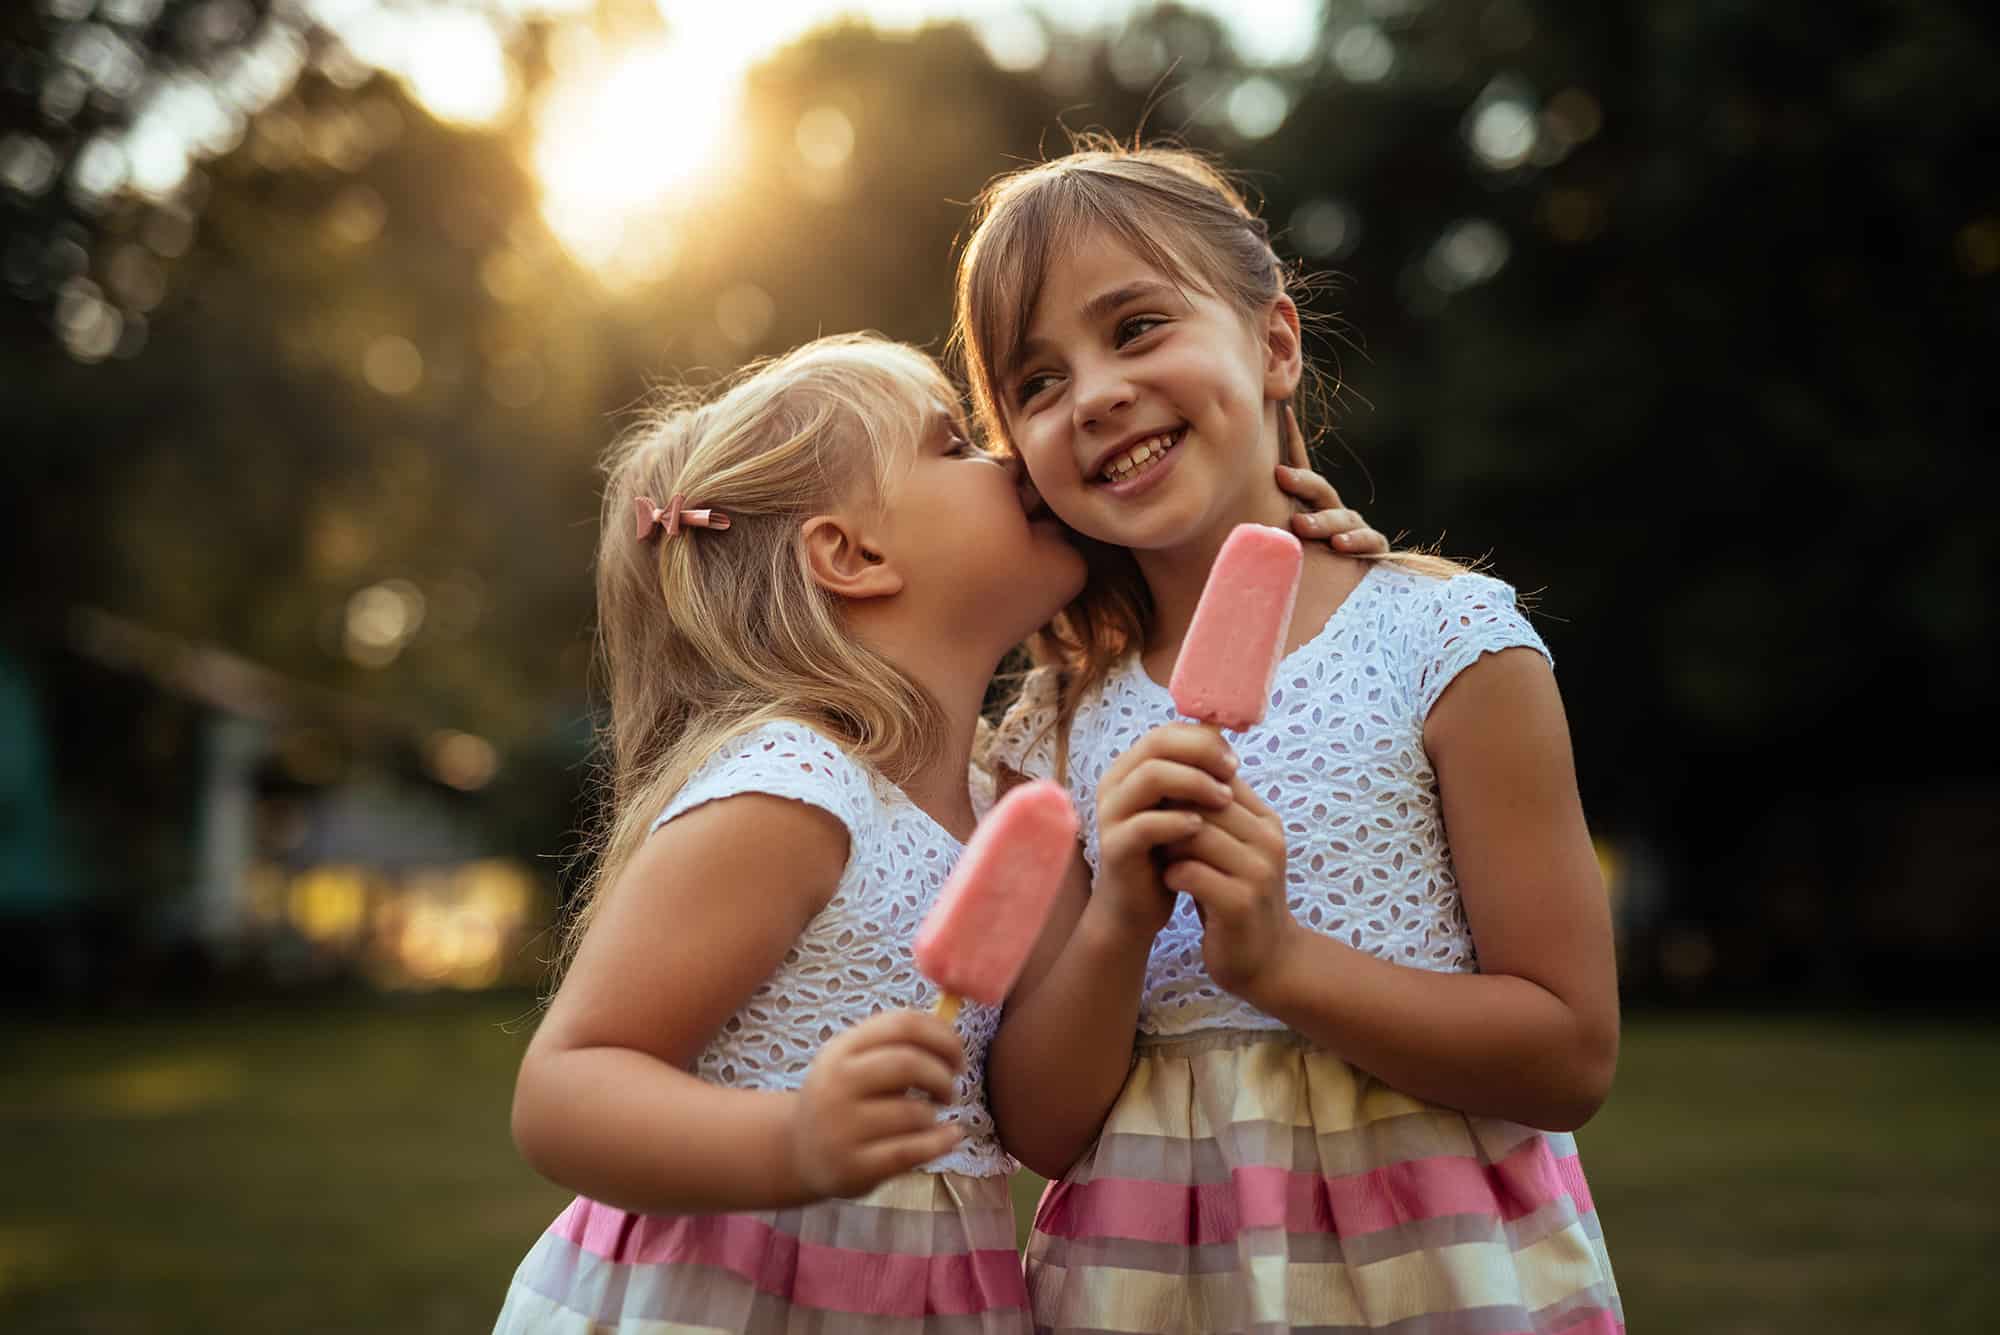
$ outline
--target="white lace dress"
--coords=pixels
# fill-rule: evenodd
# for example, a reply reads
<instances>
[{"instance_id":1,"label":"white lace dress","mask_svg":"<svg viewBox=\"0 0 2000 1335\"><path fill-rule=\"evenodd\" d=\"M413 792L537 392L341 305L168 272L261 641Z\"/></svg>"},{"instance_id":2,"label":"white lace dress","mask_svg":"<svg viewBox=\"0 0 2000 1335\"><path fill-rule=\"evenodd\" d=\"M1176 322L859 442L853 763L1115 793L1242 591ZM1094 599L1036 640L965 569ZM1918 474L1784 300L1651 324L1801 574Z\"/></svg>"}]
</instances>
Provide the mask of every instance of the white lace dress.
<instances>
[{"instance_id":1,"label":"white lace dress","mask_svg":"<svg viewBox=\"0 0 2000 1335\"><path fill-rule=\"evenodd\" d=\"M1572 1138L1422 1104L1312 1045L1211 980L1202 962L1202 923L1184 896L1149 954L1133 1071L1096 1144L1044 1198L1029 1249L1029 1282L1040 1330L1228 1331L1293 1329L1622 1330L1616 1287ZM1474 574L1444 580L1375 564L1316 636L1280 664L1264 722L1230 738L1248 782L1285 822L1289 908L1299 921L1360 950L1410 968L1475 972L1478 960L1458 892L1434 774L1422 740L1425 719L1449 683L1485 654L1518 647L1548 655L1505 583ZM1131 656L1078 707L1063 779L1084 818L1088 861L1098 865L1095 788L1112 762L1147 731L1179 717L1167 691ZM994 760L1039 778L1054 770L1054 681L1036 673L995 734Z\"/></svg>"},{"instance_id":2,"label":"white lace dress","mask_svg":"<svg viewBox=\"0 0 2000 1335\"><path fill-rule=\"evenodd\" d=\"M999 1020L996 1009L968 1003L956 1020L968 1059L945 1117L965 1125L968 1136L952 1153L854 1200L835 1200L791 1210L666 1217L636 1215L580 1197L557 1218L519 1267L496 1329L509 1332L659 1331L664 1329L1009 1332L1026 1330L1027 1317L1006 1178L1015 1166L999 1147L983 1095L984 1056ZM706 803L746 793L772 794L823 809L840 821L850 837L849 859L831 900L807 925L778 968L722 1027L694 1064L696 1075L722 1086L771 1090L797 1089L821 1044L884 1009L930 1007L937 994L912 961L911 940L962 846L898 789L802 723L774 723L734 740L698 769L664 810L653 828Z\"/></svg>"}]
</instances>

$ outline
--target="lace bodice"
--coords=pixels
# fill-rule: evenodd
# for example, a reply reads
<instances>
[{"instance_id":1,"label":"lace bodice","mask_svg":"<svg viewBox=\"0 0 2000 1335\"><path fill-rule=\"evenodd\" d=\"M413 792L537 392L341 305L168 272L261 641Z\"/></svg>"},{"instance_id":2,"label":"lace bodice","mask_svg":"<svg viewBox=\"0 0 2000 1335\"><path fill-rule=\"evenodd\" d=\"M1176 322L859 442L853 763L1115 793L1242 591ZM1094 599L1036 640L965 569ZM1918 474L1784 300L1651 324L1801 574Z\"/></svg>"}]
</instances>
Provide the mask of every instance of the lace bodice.
<instances>
[{"instance_id":1,"label":"lace bodice","mask_svg":"<svg viewBox=\"0 0 2000 1335\"><path fill-rule=\"evenodd\" d=\"M1484 654L1517 645L1549 652L1517 607L1511 587L1478 574L1440 579L1377 563L1313 638L1280 663L1264 722L1244 733L1228 733L1248 782L1283 819L1287 835L1289 906L1298 921L1387 961L1439 971L1476 972L1475 950L1456 886L1433 771L1423 745L1423 721L1452 678ZM1112 761L1150 729L1179 717L1167 690L1147 676L1135 653L1078 706L1064 779L1084 822L1087 859L1095 869L1099 856L1095 790ZM1142 1033L1169 1035L1216 1028L1279 1028L1281 1023L1221 989L1204 972L1201 922L1184 895L1151 950L1139 1022ZM1048 671L1036 671L998 729L991 756L1020 772L1043 778L1053 773L1055 684Z\"/></svg>"},{"instance_id":2,"label":"lace bodice","mask_svg":"<svg viewBox=\"0 0 2000 1335\"><path fill-rule=\"evenodd\" d=\"M706 802L744 793L772 793L829 811L846 828L850 841L849 859L832 899L807 925L779 967L723 1026L697 1060L696 1075L722 1086L777 1090L797 1088L818 1048L833 1035L889 1008L929 1008L937 991L918 971L911 952L914 934L961 850L960 843L889 783L803 723L769 723L729 743L694 773L655 822L654 828ZM966 1002L956 1023L968 1059L945 1117L967 1127L966 1140L926 1168L982 1176L1012 1171L1013 1163L998 1146L984 1098L984 1055L998 1025L998 1009Z\"/></svg>"}]
</instances>

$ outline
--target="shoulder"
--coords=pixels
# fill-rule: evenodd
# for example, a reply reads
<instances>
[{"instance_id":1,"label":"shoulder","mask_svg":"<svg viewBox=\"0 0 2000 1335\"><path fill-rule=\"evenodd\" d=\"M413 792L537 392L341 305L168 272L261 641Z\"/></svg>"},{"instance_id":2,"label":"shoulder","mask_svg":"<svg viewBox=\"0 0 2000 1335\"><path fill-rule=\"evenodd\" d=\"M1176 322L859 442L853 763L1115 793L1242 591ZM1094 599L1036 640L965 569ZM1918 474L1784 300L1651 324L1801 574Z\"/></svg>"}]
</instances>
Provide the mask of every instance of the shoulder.
<instances>
[{"instance_id":1,"label":"shoulder","mask_svg":"<svg viewBox=\"0 0 2000 1335\"><path fill-rule=\"evenodd\" d=\"M1465 570L1441 574L1385 562L1378 564L1372 575L1383 604L1395 618L1417 621L1455 609L1477 610L1487 604L1516 610L1520 601L1513 587L1505 581L1483 572Z\"/></svg>"},{"instance_id":2,"label":"shoulder","mask_svg":"<svg viewBox=\"0 0 2000 1335\"><path fill-rule=\"evenodd\" d=\"M878 802L868 771L838 744L802 722L777 720L755 727L728 740L695 770L654 821L654 830L702 806L735 797L756 795L816 809L835 819L851 840L871 827ZM770 810L770 802L753 804Z\"/></svg>"},{"instance_id":3,"label":"shoulder","mask_svg":"<svg viewBox=\"0 0 2000 1335\"><path fill-rule=\"evenodd\" d=\"M1405 652L1404 664L1411 693L1420 715L1426 715L1455 678L1486 655L1513 648L1526 648L1552 664L1551 652L1522 609L1515 588L1501 579L1469 571L1443 577L1389 566L1381 572L1388 619Z\"/></svg>"},{"instance_id":4,"label":"shoulder","mask_svg":"<svg viewBox=\"0 0 2000 1335\"><path fill-rule=\"evenodd\" d=\"M795 928L833 899L852 865L858 829L825 804L760 788L744 788L700 801L681 812L670 809L632 859L623 878L713 899L715 887L730 886L755 895L761 909L774 909L782 897L797 909L785 919Z\"/></svg>"}]
</instances>

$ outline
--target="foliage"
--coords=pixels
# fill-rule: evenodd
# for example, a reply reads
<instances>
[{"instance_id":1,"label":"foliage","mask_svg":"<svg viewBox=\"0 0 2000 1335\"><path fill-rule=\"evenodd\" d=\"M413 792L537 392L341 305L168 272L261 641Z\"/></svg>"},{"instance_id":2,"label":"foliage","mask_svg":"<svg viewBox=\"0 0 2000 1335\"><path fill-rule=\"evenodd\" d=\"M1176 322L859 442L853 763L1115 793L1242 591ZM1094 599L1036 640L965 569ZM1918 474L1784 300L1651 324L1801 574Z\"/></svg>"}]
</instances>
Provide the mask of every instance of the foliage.
<instances>
[{"instance_id":1,"label":"foliage","mask_svg":"<svg viewBox=\"0 0 2000 1335\"><path fill-rule=\"evenodd\" d=\"M1377 524L1492 563L1535 600L1564 677L1588 805L1600 833L1667 866L1671 898L1631 910L1641 931L1690 934L1726 982L1939 989L1995 925L1991 865L1966 836L1994 795L1984 756L1964 743L1994 644L1994 529L1975 509L1996 481L1979 423L2000 278L1994 15L1970 3L1583 4L1581 0L1331 0L1319 49L1293 67L1253 69L1215 18L1163 6L1108 34L1052 34L1039 69L1005 70L960 26L889 36L851 25L806 38L754 71L742 149L717 178L692 183L655 237L675 258L656 280L618 286L571 258L540 216L527 112L477 131L438 123L391 78L322 59L325 35L299 29L315 60L173 199L81 206L59 190L8 194L10 249L47 265L0 319L0 425L14 478L0 514L8 567L7 636L57 696L75 608L96 605L422 720L482 732L528 763L514 809L567 810L584 723L595 454L656 379L707 374L822 332L866 326L937 346L964 203L995 170L1062 148L1064 127L1177 135L1220 152L1260 190L1283 247L1317 283L1323 360L1342 381L1320 457ZM32 131L68 156L131 108L100 92L56 125L40 99L83 0L14 17L2 143ZM171 0L126 34L156 67L211 71L294 10ZM393 580L422 592L425 620L392 661L357 662L342 634L355 595ZM122 348L79 362L58 293L80 276L121 311ZM555 25L525 25L509 41L529 95L552 77ZM852 131L852 154L829 169L806 160L800 126L830 110ZM588 21L621 32L654 20L615 4ZM1627 971L1642 986L1660 966L1650 935ZM1921 891L1933 914L1893 907Z\"/></svg>"}]
</instances>

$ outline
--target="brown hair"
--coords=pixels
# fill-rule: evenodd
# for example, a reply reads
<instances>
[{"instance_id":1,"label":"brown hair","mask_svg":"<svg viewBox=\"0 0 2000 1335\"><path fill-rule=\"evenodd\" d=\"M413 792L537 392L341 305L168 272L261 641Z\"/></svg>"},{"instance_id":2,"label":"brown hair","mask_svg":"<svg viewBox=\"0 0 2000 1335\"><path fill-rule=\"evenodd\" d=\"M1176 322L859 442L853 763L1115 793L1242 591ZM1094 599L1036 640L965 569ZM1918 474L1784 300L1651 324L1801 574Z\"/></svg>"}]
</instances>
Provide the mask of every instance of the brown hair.
<instances>
[{"instance_id":1,"label":"brown hair","mask_svg":"<svg viewBox=\"0 0 2000 1335\"><path fill-rule=\"evenodd\" d=\"M801 540L801 521L856 496L879 498L914 455L939 406L955 412L958 396L933 359L916 349L867 334L826 337L741 371L708 397L674 392L608 452L597 570L599 665L611 707L602 738L609 778L601 834L556 958L559 971L572 956L601 898L646 838L657 815L698 766L731 738L776 719L792 719L815 728L893 781L905 780L940 745L946 729L941 707L915 680L849 635L837 602L812 579ZM728 530L684 529L675 537L634 538L634 500L642 495L663 503L680 493L689 507L713 507L729 515Z\"/></svg>"},{"instance_id":2,"label":"brown hair","mask_svg":"<svg viewBox=\"0 0 2000 1335\"><path fill-rule=\"evenodd\" d=\"M952 344L982 425L993 442L1010 444L1001 388L1017 364L1053 258L1095 233L1104 232L1182 287L1204 291L1249 317L1259 315L1288 291L1287 273L1269 243L1268 229L1230 178L1206 158L1184 148L1122 144L1105 136L1085 136L1062 158L1016 170L991 180L974 202L971 231L956 266ZM1074 535L1090 570L1084 591L1030 642L1031 658L1058 670L1058 778L1066 755L1068 726L1080 701L1126 653L1143 646L1153 626L1154 606L1136 562L1128 550ZM1381 558L1434 576L1458 573L1463 567L1426 552L1400 551ZM1305 398L1328 397L1308 362Z\"/></svg>"}]
</instances>

